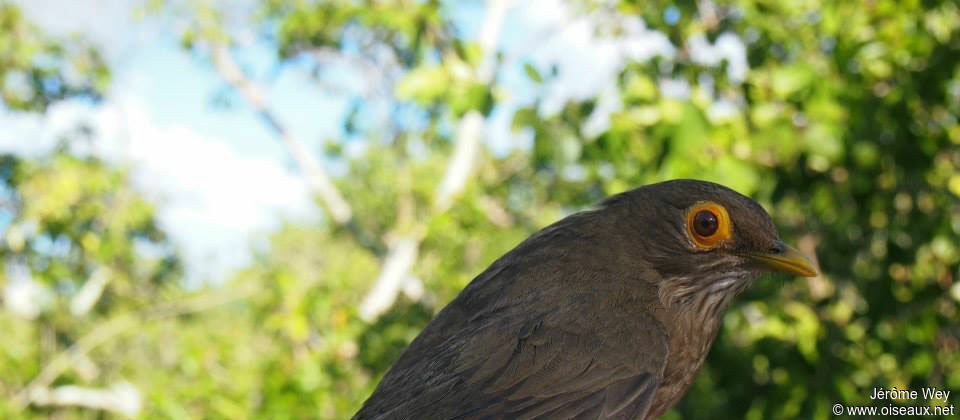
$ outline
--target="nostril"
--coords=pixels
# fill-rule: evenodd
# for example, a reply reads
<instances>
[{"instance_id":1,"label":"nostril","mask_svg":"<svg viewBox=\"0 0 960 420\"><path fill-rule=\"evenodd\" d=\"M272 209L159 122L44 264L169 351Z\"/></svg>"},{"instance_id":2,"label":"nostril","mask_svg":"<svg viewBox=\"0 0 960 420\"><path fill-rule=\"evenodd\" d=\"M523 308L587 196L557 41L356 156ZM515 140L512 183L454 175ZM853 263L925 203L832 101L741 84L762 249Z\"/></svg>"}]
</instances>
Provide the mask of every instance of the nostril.
<instances>
[{"instance_id":1,"label":"nostril","mask_svg":"<svg viewBox=\"0 0 960 420\"><path fill-rule=\"evenodd\" d=\"M782 253L786 251L786 248L784 244L778 242L773 244L770 250L773 253L778 254Z\"/></svg>"}]
</instances>

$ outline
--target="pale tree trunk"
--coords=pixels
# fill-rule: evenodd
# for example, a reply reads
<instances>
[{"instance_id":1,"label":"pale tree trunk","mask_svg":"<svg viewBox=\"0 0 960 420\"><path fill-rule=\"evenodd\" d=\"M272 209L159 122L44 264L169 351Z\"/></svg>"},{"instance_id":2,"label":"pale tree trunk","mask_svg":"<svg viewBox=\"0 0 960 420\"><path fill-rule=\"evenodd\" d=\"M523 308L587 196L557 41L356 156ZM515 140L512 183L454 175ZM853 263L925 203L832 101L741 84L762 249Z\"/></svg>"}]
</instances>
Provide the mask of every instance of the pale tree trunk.
<instances>
[{"instance_id":1,"label":"pale tree trunk","mask_svg":"<svg viewBox=\"0 0 960 420\"><path fill-rule=\"evenodd\" d=\"M363 300L360 306L360 316L367 321L372 321L391 307L400 291L410 289L417 290L422 289L418 279L409 274L418 257L419 242L422 238L421 234L415 232L400 236L391 242L381 272L370 291ZM470 110L460 121L456 130L454 150L447 164L445 175L439 184L434 197L433 214L437 214L447 211L453 203L456 197L464 188L475 167L487 121L479 110ZM478 81L488 84L492 79L495 66L495 53L503 22L511 0L489 0L479 38L484 58L475 74Z\"/></svg>"}]
</instances>

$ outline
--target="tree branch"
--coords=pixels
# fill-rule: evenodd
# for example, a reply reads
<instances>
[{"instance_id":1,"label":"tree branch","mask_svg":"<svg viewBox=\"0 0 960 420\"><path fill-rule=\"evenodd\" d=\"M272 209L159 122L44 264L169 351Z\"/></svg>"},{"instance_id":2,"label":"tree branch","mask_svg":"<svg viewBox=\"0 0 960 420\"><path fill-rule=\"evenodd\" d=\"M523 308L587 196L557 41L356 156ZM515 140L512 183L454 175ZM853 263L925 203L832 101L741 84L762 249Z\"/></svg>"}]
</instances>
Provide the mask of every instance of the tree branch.
<instances>
[{"instance_id":1,"label":"tree branch","mask_svg":"<svg viewBox=\"0 0 960 420\"><path fill-rule=\"evenodd\" d=\"M85 315L90 311L100 298L104 290L110 279L110 270L105 267L97 267L70 302L70 311L73 316L81 316Z\"/></svg>"},{"instance_id":2,"label":"tree branch","mask_svg":"<svg viewBox=\"0 0 960 420\"><path fill-rule=\"evenodd\" d=\"M268 107L263 88L251 81L233 59L227 46L215 43L212 47L212 56L214 67L221 76L239 92L243 95L258 114L285 145L305 175L312 191L317 194L330 213L333 220L339 224L345 224L351 220L352 212L350 207L330 178L320 165L318 159L309 150L305 144L291 134Z\"/></svg>"},{"instance_id":3,"label":"tree branch","mask_svg":"<svg viewBox=\"0 0 960 420\"><path fill-rule=\"evenodd\" d=\"M14 406L22 408L33 401L32 395L45 389L58 377L78 360L96 347L134 328L147 322L192 313L200 312L234 302L252 295L257 291L252 286L247 288L233 289L226 293L219 293L200 295L181 302L160 304L139 314L124 314L99 324L67 349L55 355L34 379L13 398Z\"/></svg>"},{"instance_id":4,"label":"tree branch","mask_svg":"<svg viewBox=\"0 0 960 420\"><path fill-rule=\"evenodd\" d=\"M454 150L448 162L445 174L437 188L431 217L447 211L466 184L475 167L482 137L486 123L485 117L479 110L470 110L460 121L456 130ZM407 234L392 243L384 260L383 269L371 289L365 297L360 306L360 316L367 321L375 319L390 308L395 301L399 291L405 286L404 282L420 282L417 279L408 275L418 257L419 244L423 235ZM479 36L479 42L483 52L484 59L475 71L476 79L482 83L490 83L494 75L496 46L499 38L503 21L511 0L488 0L488 7ZM419 283L406 285L415 289Z\"/></svg>"},{"instance_id":5,"label":"tree branch","mask_svg":"<svg viewBox=\"0 0 960 420\"><path fill-rule=\"evenodd\" d=\"M129 417L138 415L142 407L142 398L140 392L131 384L122 382L105 389L90 388L71 385L57 387L52 389L46 388L34 389L30 394L30 399L34 404L42 406L77 406L114 412Z\"/></svg>"},{"instance_id":6,"label":"tree branch","mask_svg":"<svg viewBox=\"0 0 960 420\"><path fill-rule=\"evenodd\" d=\"M380 60L369 59L359 54L345 52L335 48L329 47L319 47L302 51L303 54L311 56L316 62L329 64L340 63L347 63L352 64L353 68L365 74L365 79L369 82L366 87L364 94L368 98L372 96L376 93L387 93L390 89L390 71L396 64L394 60L387 60L394 62L380 63Z\"/></svg>"},{"instance_id":7,"label":"tree branch","mask_svg":"<svg viewBox=\"0 0 960 420\"><path fill-rule=\"evenodd\" d=\"M417 259L420 238L404 237L391 243L388 254L384 261L382 270L372 288L365 297L359 308L359 316L366 321L372 321L392 306L396 299L397 293L404 285L404 281L418 281L409 279L407 275Z\"/></svg>"}]
</instances>

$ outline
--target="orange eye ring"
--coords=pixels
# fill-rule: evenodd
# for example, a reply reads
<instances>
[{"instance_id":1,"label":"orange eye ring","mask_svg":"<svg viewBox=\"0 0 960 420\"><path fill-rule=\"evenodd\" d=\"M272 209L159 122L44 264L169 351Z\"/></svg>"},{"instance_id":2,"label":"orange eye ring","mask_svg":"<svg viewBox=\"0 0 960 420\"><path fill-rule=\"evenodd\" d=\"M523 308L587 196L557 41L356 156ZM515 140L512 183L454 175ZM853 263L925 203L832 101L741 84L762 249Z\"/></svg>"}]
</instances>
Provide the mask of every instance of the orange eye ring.
<instances>
[{"instance_id":1,"label":"orange eye ring","mask_svg":"<svg viewBox=\"0 0 960 420\"><path fill-rule=\"evenodd\" d=\"M704 250L709 250L717 247L724 241L731 237L731 224L729 216L726 210L723 206L713 202L706 201L697 203L687 210L686 223L686 230L694 245L698 248Z\"/></svg>"}]
</instances>

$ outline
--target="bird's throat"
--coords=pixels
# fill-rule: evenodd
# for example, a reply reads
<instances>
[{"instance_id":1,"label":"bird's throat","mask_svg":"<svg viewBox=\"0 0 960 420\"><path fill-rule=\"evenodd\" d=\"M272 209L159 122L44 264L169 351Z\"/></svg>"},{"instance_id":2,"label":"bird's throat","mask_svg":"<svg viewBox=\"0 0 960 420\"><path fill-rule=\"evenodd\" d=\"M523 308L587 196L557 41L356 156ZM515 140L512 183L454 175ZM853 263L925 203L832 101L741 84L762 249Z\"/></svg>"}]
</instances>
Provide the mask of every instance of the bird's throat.
<instances>
[{"instance_id":1,"label":"bird's throat","mask_svg":"<svg viewBox=\"0 0 960 420\"><path fill-rule=\"evenodd\" d=\"M668 326L669 354L663 377L648 415L647 419L657 418L675 405L694 381L720 328L725 310L736 296L748 287L751 279L747 276L735 275L705 283L692 283L676 279L664 283L673 287L661 286L660 297L664 309L663 316L670 318L664 325Z\"/></svg>"}]
</instances>

